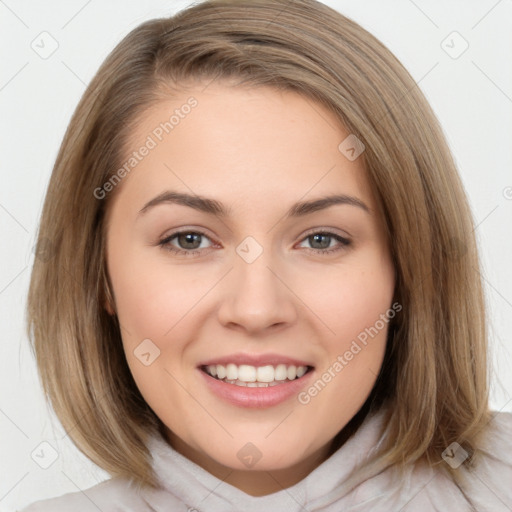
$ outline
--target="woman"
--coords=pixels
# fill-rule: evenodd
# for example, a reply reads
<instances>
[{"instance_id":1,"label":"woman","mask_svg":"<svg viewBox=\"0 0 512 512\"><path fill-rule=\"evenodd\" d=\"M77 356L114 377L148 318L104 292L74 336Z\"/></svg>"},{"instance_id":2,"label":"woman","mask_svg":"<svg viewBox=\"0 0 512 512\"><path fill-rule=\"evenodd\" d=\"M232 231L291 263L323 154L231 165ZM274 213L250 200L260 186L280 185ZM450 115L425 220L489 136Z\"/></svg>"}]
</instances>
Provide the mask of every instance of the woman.
<instances>
[{"instance_id":1,"label":"woman","mask_svg":"<svg viewBox=\"0 0 512 512\"><path fill-rule=\"evenodd\" d=\"M512 452L509 437L512 415L489 411L484 306L471 216L456 168L432 111L409 74L384 46L355 23L314 0L237 2L226 0L200 3L171 18L149 21L132 31L107 58L81 100L65 136L48 189L39 235L40 244L51 241L54 258L35 261L29 296L29 328L45 391L65 429L82 452L115 478L85 491L35 504L25 510L234 510L431 510L495 510L511 501Z\"/></svg>"}]
</instances>

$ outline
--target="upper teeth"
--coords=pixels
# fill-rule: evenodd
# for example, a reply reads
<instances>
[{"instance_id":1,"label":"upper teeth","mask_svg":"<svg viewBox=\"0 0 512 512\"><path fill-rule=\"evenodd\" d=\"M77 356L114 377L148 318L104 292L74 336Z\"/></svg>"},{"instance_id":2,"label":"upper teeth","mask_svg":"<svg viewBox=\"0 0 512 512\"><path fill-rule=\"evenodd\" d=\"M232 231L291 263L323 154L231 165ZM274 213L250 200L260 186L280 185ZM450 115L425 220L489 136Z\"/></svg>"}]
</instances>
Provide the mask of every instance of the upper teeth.
<instances>
[{"instance_id":1,"label":"upper teeth","mask_svg":"<svg viewBox=\"0 0 512 512\"><path fill-rule=\"evenodd\" d=\"M298 377L302 377L307 371L307 366L300 366L280 364L276 366L269 365L258 367L247 365L238 365L233 364L219 365L210 365L206 367L208 373L218 379L237 380L244 382L258 382L269 383L275 381L293 380Z\"/></svg>"}]
</instances>

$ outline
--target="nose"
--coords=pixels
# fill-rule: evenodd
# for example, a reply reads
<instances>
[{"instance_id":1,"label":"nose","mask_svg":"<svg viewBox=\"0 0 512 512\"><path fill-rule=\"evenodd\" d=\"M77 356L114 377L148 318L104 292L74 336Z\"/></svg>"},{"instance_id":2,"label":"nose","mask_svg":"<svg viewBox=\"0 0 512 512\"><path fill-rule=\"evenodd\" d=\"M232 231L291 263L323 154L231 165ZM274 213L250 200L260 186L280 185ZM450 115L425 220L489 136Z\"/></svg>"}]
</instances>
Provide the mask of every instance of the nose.
<instances>
[{"instance_id":1,"label":"nose","mask_svg":"<svg viewBox=\"0 0 512 512\"><path fill-rule=\"evenodd\" d=\"M234 257L234 267L224 282L222 292L222 302L218 310L218 320L225 327L243 330L253 335L266 330L292 324L297 319L297 298L293 291L293 283L287 282L286 273L277 269L276 262L269 257L267 251L263 252L255 261L249 263L236 253Z\"/></svg>"}]
</instances>

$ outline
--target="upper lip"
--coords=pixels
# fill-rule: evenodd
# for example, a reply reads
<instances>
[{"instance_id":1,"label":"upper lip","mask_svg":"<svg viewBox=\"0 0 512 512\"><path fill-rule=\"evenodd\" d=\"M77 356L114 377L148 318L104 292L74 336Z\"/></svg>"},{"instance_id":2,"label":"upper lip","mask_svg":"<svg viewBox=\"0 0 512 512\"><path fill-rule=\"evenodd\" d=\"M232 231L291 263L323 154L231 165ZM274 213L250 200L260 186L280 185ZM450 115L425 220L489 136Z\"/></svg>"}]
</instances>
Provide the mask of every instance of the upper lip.
<instances>
[{"instance_id":1,"label":"upper lip","mask_svg":"<svg viewBox=\"0 0 512 512\"><path fill-rule=\"evenodd\" d=\"M198 366L221 365L233 364L238 365L248 365L257 367L269 365L276 366L280 364L300 366L313 366L307 362L291 357L272 353L260 354L254 354L236 353L228 355L221 356L201 362Z\"/></svg>"}]
</instances>

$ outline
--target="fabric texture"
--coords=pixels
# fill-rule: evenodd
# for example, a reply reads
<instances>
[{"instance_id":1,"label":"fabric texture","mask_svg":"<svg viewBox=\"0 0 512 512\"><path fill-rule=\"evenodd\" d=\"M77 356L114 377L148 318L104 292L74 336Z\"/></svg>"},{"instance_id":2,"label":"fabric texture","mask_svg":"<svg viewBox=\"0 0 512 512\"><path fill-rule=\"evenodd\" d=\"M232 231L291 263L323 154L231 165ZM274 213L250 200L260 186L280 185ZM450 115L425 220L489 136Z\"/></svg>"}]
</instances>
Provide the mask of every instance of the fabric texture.
<instances>
[{"instance_id":1,"label":"fabric texture","mask_svg":"<svg viewBox=\"0 0 512 512\"><path fill-rule=\"evenodd\" d=\"M151 437L149 446L153 459L153 466L163 487L157 491L146 489L137 490L125 479L113 478L83 491L33 503L19 512L269 512L361 512L365 511L394 512L469 511L512 512L512 413L495 413L486 438L480 449L483 456L481 463L469 472L460 465L459 470L467 472L468 485L460 488L434 468L411 466L405 478L397 479L395 470L390 468L363 482L354 489L341 496L331 497L359 463L376 449L382 432L383 414L379 412L366 418L355 434L351 437L332 455L301 481L291 487L266 496L253 497L222 481L176 451L160 436ZM466 499L472 499L473 507Z\"/></svg>"}]
</instances>

